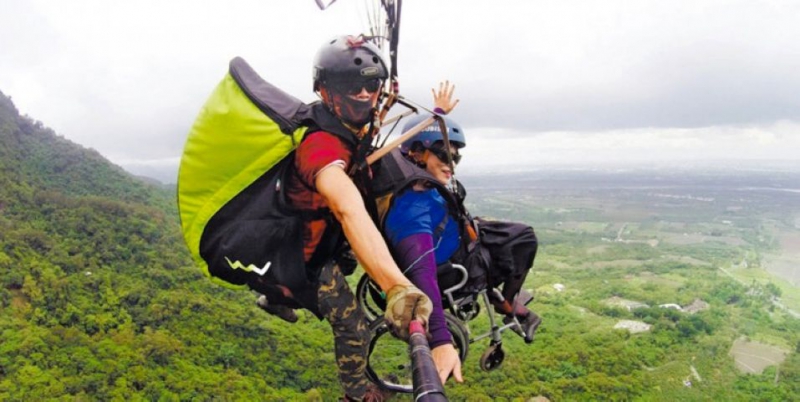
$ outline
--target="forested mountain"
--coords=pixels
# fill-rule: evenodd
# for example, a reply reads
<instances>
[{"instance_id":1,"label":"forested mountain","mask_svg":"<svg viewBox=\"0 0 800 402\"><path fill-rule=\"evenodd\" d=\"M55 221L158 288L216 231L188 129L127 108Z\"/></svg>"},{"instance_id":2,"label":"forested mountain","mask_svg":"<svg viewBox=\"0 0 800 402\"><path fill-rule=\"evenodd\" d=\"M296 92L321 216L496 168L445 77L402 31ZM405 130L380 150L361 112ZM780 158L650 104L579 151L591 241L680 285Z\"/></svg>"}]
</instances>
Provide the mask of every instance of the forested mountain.
<instances>
[{"instance_id":1,"label":"forested mountain","mask_svg":"<svg viewBox=\"0 0 800 402\"><path fill-rule=\"evenodd\" d=\"M29 203L31 193L39 191L56 192L68 197L92 196L151 205L162 208L171 207L174 203L168 194L155 191L120 168L112 164L95 151L86 149L59 136L40 122L25 116L20 116L10 99L0 93L0 118L2 133L0 140L0 168L4 174L0 178L3 182L3 195L19 200L23 204Z\"/></svg>"},{"instance_id":2,"label":"forested mountain","mask_svg":"<svg viewBox=\"0 0 800 402\"><path fill-rule=\"evenodd\" d=\"M271 320L254 306L254 297L246 291L230 291L210 283L193 265L180 235L174 193L133 177L98 154L56 135L41 123L19 113L9 98L0 93L0 311L0 400L121 400L208 400L217 397L245 400L293 400L311 394L337 392L329 337L319 323L293 327ZM303 343L305 360L294 356L285 358ZM299 330L322 341L299 338L294 332ZM323 367L308 373L299 372L302 366Z\"/></svg>"}]
</instances>

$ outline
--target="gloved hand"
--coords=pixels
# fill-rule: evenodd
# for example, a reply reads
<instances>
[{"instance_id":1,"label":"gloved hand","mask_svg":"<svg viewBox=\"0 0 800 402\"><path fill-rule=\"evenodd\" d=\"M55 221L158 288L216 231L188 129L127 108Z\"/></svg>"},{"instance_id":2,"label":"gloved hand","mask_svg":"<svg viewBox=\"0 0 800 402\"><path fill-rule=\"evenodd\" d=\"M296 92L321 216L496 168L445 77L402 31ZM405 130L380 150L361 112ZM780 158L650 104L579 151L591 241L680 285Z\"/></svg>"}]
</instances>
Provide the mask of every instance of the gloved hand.
<instances>
[{"instance_id":1,"label":"gloved hand","mask_svg":"<svg viewBox=\"0 0 800 402\"><path fill-rule=\"evenodd\" d=\"M432 303L428 297L419 289L412 285L396 285L387 292L387 303L385 315L385 319L393 334L401 339L405 340L409 340L409 325L412 319L417 319L427 328L428 321L433 307Z\"/></svg>"}]
</instances>

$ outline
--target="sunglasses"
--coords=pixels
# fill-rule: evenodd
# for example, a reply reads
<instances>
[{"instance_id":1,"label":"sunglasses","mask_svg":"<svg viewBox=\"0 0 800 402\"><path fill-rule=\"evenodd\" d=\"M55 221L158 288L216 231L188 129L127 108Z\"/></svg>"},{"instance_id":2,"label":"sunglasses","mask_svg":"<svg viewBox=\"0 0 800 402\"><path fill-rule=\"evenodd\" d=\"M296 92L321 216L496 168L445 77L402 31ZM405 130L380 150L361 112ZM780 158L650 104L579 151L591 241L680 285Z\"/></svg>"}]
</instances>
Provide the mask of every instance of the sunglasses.
<instances>
[{"instance_id":1,"label":"sunglasses","mask_svg":"<svg viewBox=\"0 0 800 402\"><path fill-rule=\"evenodd\" d=\"M431 147L427 149L439 159L444 162L448 162L448 151L443 147ZM460 161L462 156L457 151L451 152L450 156L455 164L458 164Z\"/></svg>"},{"instance_id":2,"label":"sunglasses","mask_svg":"<svg viewBox=\"0 0 800 402\"><path fill-rule=\"evenodd\" d=\"M350 82L344 83L337 85L338 89L342 92L348 95L356 95L361 93L363 87L369 93L373 93L377 91L381 88L382 84L382 80L376 78L364 81Z\"/></svg>"}]
</instances>

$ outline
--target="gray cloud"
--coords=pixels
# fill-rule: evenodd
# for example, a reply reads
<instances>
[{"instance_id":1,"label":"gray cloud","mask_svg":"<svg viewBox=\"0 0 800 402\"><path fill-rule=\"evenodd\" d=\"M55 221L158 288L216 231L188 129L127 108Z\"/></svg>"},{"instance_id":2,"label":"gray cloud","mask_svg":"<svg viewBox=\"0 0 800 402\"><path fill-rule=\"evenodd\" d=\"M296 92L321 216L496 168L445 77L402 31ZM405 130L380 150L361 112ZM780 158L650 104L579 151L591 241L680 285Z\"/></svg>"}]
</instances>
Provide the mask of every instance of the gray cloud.
<instances>
[{"instance_id":1,"label":"gray cloud","mask_svg":"<svg viewBox=\"0 0 800 402\"><path fill-rule=\"evenodd\" d=\"M463 47L442 47L421 41L414 45L429 46L425 59L442 59L448 63L424 64L410 75L417 77L431 69L450 70L444 74L459 83L464 104L458 112L468 125L514 127L535 131L558 130L595 130L642 127L699 127L724 124L767 123L783 119L799 120L800 60L800 24L795 24L800 7L796 2L781 1L765 3L718 1L676 2L590 2L532 3L522 10L505 7L506 12L481 14L460 22L466 27L489 25L498 28L477 35L464 30L471 40Z\"/></svg>"},{"instance_id":2,"label":"gray cloud","mask_svg":"<svg viewBox=\"0 0 800 402\"><path fill-rule=\"evenodd\" d=\"M689 129L692 136L708 136L721 130L769 130L778 122L800 123L800 23L800 2L775 0L766 2L709 0L675 2L653 1L480 1L444 0L433 2L405 2L400 51L401 90L407 97L428 105L431 87L442 79L454 80L461 103L453 115L470 131L484 137L496 132L518 141L559 132L564 138L607 141L611 132L653 129L661 136L676 136L676 129ZM93 148L125 167L162 166L173 171L187 132L202 103L225 72L228 59L241 54L268 80L304 100L315 100L310 88L310 63L319 43L337 33L363 31L361 1L341 0L323 13L311 1L267 2L256 0L163 3L151 0L124 3L95 0L37 0L22 2L1 0L3 10L14 16L0 26L0 89L13 97L19 108L74 141ZM789 144L799 133L791 130L776 140ZM741 135L741 141L756 141L753 136Z\"/></svg>"}]
</instances>

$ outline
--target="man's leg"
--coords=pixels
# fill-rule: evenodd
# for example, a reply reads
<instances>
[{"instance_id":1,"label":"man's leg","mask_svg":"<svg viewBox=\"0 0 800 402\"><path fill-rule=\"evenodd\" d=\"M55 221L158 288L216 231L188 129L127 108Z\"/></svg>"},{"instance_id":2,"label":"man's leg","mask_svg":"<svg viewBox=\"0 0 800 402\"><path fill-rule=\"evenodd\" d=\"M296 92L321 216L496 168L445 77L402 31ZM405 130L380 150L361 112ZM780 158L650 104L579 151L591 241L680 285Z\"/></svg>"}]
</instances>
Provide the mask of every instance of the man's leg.
<instances>
[{"instance_id":1,"label":"man's leg","mask_svg":"<svg viewBox=\"0 0 800 402\"><path fill-rule=\"evenodd\" d=\"M361 400L365 395L369 381L365 375L369 332L366 319L362 310L358 307L356 299L339 268L336 264L330 262L323 267L319 277L320 285L318 289L319 309L331 326L333 331L335 344L335 352L340 380L347 396L356 400Z\"/></svg>"}]
</instances>

